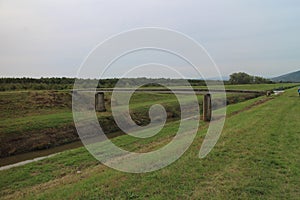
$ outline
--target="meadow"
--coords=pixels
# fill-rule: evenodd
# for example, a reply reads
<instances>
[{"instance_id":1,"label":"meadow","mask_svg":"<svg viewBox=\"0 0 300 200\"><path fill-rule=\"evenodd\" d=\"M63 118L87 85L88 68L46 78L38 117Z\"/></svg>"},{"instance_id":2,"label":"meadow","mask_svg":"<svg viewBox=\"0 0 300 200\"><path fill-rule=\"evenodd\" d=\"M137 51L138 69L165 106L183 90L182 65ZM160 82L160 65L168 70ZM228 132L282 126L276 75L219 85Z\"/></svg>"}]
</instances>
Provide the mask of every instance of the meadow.
<instances>
[{"instance_id":1,"label":"meadow","mask_svg":"<svg viewBox=\"0 0 300 200\"><path fill-rule=\"evenodd\" d=\"M72 112L72 95L70 90L32 90L28 91L10 91L0 92L0 118L2 119L0 123L0 157L5 157L22 153L44 149L52 148L61 145L71 143L79 139L74 126ZM137 93L132 96L130 103L130 110L133 120L140 125L145 125L149 123L148 112L151 105L156 104L160 104L164 106L168 114L168 120L176 120L180 117L179 105L175 95L170 94L146 93ZM105 132L109 134L119 131L111 115L110 102L111 93L106 93L105 97L105 101L107 112L98 113L98 119L103 126ZM228 98L227 103L230 104L239 102L256 97L256 94L227 94ZM199 103L200 109L202 109L202 95L197 95ZM281 86L290 87L290 84L277 85L271 84L273 88ZM271 86L264 85L259 85L262 91Z\"/></svg>"},{"instance_id":2,"label":"meadow","mask_svg":"<svg viewBox=\"0 0 300 200\"><path fill-rule=\"evenodd\" d=\"M298 93L293 89L289 89L284 94L270 97L260 97L228 106L228 115L222 135L217 144L209 155L202 160L197 157L207 129L207 124L202 121L197 135L192 145L182 157L171 165L158 171L142 174L130 174L116 171L104 166L92 157L83 147L63 152L51 158L0 172L0 194L3 199L142 199L146 198L153 199L163 199L167 197L173 199L199 199L203 198L216 199L297 199L300 195L300 162L299 158L300 126L298 122L300 110ZM142 150L147 151L168 142L175 132L178 125L177 120L168 123L159 135L159 138L155 137L144 140L140 140L124 135L112 139L115 144L125 147L130 150L138 151Z\"/></svg>"},{"instance_id":3,"label":"meadow","mask_svg":"<svg viewBox=\"0 0 300 200\"><path fill-rule=\"evenodd\" d=\"M72 112L72 95L70 90L30 90L26 91L23 90L19 91L8 91L0 92L0 116L1 120L0 125L0 157L5 157L22 153L44 149L48 149L57 146L74 142L79 139L74 126ZM179 105L174 95L169 94L145 93L146 94L135 93L131 99L130 108L132 117L138 125L145 125L149 123L148 112L151 105L156 104L161 104L165 107L168 114L169 120L176 120L180 117ZM103 126L105 132L112 135L119 130L111 115L110 104L110 99L111 93L106 93L105 98L107 112L98 113L98 119ZM279 88L288 88L296 85L294 83L280 83L276 84L230 85L226 85L226 89L251 90L264 91ZM231 104L244 101L258 96L254 94L227 94L227 104ZM202 95L197 95L199 102L200 109L202 109ZM199 89L204 87L195 87Z\"/></svg>"}]
</instances>

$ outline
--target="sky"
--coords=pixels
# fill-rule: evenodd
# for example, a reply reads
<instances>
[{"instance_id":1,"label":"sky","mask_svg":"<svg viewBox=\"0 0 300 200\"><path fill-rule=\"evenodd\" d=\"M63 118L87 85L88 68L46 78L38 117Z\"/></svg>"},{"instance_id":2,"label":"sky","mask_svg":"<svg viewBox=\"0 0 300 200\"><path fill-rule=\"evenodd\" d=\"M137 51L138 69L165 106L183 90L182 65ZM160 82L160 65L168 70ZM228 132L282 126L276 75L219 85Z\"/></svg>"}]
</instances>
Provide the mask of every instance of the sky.
<instances>
[{"instance_id":1,"label":"sky","mask_svg":"<svg viewBox=\"0 0 300 200\"><path fill-rule=\"evenodd\" d=\"M260 76L272 77L299 70L300 66L300 1L296 0L205 0L118 0L42 0L0 0L0 63L1 77L75 77L81 64L87 56L97 45L111 36L127 30L144 27L159 27L171 29L185 34L192 38L202 45L210 55L219 68L222 75L227 76L232 73L241 71ZM112 69L110 74L106 75L112 77L117 76ZM141 58L149 58L149 52L146 52ZM156 57L153 52L151 57ZM185 64L181 63L181 69ZM212 77L217 76L212 73Z\"/></svg>"}]
</instances>

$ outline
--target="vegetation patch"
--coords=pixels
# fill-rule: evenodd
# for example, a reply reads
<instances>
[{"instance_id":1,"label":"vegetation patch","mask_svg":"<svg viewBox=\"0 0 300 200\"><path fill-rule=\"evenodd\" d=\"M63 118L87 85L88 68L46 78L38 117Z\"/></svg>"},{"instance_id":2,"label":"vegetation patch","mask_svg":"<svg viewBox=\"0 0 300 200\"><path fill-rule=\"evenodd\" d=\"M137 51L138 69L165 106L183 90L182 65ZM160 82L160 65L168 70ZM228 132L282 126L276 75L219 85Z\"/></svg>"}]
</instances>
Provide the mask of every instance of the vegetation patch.
<instances>
[{"instance_id":1,"label":"vegetation patch","mask_svg":"<svg viewBox=\"0 0 300 200\"><path fill-rule=\"evenodd\" d=\"M26 91L0 92L0 101L1 119L0 126L0 157L4 157L8 156L37 150L50 148L75 141L79 139L74 126L71 109L71 93L68 91L49 91ZM177 100L175 96L170 94L144 93L135 93L131 99L130 104L130 114L135 123L141 126L147 125L150 121L148 113L150 108L153 104L160 104L164 106L167 112L168 121L176 120L180 118L180 108ZM98 113L98 119L105 133L109 134L120 131L111 114L111 107L110 93L105 94L107 111L103 113ZM233 104L245 101L253 98L257 98L258 94L227 94L227 104ZM277 87L281 84L272 85L265 85L252 85L253 88L263 90L269 87ZM202 114L202 95L197 95L200 108ZM217 100L213 102L215 109L223 103ZM235 88L241 89L246 88L251 85L236 85ZM292 87L293 85L285 83L284 87ZM151 98L151 102L147 101Z\"/></svg>"},{"instance_id":2,"label":"vegetation patch","mask_svg":"<svg viewBox=\"0 0 300 200\"><path fill-rule=\"evenodd\" d=\"M207 157L203 159L198 158L199 150L208 127L203 123L192 145L181 158L171 165L158 171L142 174L130 174L119 172L104 166L93 158L84 148L80 148L64 152L51 158L0 172L0 194L3 199L97 199L127 199L132 198L141 199L145 198L162 199L168 198L173 199L183 199L188 198L197 199L202 198L225 199L271 199L275 197L279 199L298 199L300 192L300 184L299 180L300 168L299 156L300 152L299 144L300 140L298 119L300 111L299 98L293 89L285 92L282 96L275 96L270 99L266 97L261 97L228 106L229 119L227 118L223 132L217 144ZM125 146L129 149L141 151L158 147L162 145L161 140L167 142L169 137L173 135L179 122L169 122L157 138L151 138L144 140L140 140L124 135L111 140L119 146Z\"/></svg>"}]
</instances>

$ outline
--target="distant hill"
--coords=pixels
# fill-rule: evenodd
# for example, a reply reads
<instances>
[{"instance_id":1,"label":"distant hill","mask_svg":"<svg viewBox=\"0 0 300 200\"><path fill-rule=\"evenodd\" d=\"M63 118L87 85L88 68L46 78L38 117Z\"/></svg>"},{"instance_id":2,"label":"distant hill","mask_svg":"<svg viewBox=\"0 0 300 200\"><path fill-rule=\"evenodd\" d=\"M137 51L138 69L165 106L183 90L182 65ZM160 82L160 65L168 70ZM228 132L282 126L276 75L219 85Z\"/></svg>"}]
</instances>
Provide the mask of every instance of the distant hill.
<instances>
[{"instance_id":1,"label":"distant hill","mask_svg":"<svg viewBox=\"0 0 300 200\"><path fill-rule=\"evenodd\" d=\"M271 79L272 81L277 82L281 82L279 81L286 82L300 82L300 71L296 71L296 72L289 73L284 75L272 78Z\"/></svg>"}]
</instances>

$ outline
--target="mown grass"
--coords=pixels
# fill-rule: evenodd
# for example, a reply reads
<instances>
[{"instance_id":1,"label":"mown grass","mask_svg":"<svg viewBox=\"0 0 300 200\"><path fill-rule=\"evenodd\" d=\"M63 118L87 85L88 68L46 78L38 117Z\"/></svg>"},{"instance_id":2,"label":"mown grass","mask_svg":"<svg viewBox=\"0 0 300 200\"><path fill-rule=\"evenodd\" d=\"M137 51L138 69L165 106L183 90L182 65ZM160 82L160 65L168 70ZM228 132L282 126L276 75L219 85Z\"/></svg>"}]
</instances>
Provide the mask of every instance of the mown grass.
<instances>
[{"instance_id":1,"label":"mown grass","mask_svg":"<svg viewBox=\"0 0 300 200\"><path fill-rule=\"evenodd\" d=\"M2 119L0 123L0 156L3 157L35 150L40 149L50 148L55 146L72 142L78 139L73 122L71 107L71 95L70 91L50 91L26 91L0 92L0 111L1 109L0 118ZM147 93L135 93L132 97L130 103L130 112L131 116L136 123L140 125L147 125L150 121L148 116L150 107L155 104L161 104L166 109L169 121L180 118L180 110L178 102L175 95L169 94ZM106 93L106 102L107 112L97 114L99 120L103 126L105 133L111 133L119 130L111 114L110 103L110 93ZM254 96L246 94L228 94L228 104L244 101ZM200 111L202 108L202 95L197 95L199 103ZM250 85L254 88L259 87L263 90L267 85ZM185 99L189 99L189 95L184 96ZM267 87L276 87L273 84ZM242 87L248 87L247 84Z\"/></svg>"},{"instance_id":2,"label":"mown grass","mask_svg":"<svg viewBox=\"0 0 300 200\"><path fill-rule=\"evenodd\" d=\"M64 111L65 112L71 109L71 93L63 91L14 91L12 92L0 92L0 119L14 118L27 117L27 116L40 115L51 114Z\"/></svg>"},{"instance_id":3,"label":"mown grass","mask_svg":"<svg viewBox=\"0 0 300 200\"><path fill-rule=\"evenodd\" d=\"M280 96L275 96L270 100L261 104L257 104L263 97L228 106L228 114L231 115L227 120L221 137L217 144L210 154L204 159L198 159L198 153L206 131L206 126L202 124L193 144L181 158L171 165L159 171L143 174L127 174L110 169L100 164L83 148L76 149L64 152L54 157L34 163L0 172L0 194L3 199L108 199L187 199L290 199L297 199L300 195L300 162L299 158L300 126L298 122L300 110L299 103L299 98L293 88ZM169 122L156 144L155 140L136 140L125 135L112 140L119 146L129 146L128 149L145 148L149 143L153 147L161 145L160 141L173 135L177 122ZM82 173L76 173L79 169Z\"/></svg>"},{"instance_id":4,"label":"mown grass","mask_svg":"<svg viewBox=\"0 0 300 200\"><path fill-rule=\"evenodd\" d=\"M27 107L22 106L23 104L19 98L14 98L17 93L9 92L5 92L6 94L1 94L8 99L15 108L10 110L11 113L5 113L6 117L3 117L0 123L0 137L4 137L8 134L26 134L26 132L35 131L52 128L59 128L67 124L73 124L73 119L70 102L62 104L65 104L69 106L64 106L60 104L56 105L53 105L53 109L50 109L43 104L36 102L24 105ZM171 94L139 93L135 93L130 102L130 107L131 113L136 114L135 118L144 118L148 119L148 112L151 106L155 104L161 104L170 112L172 112L174 117L179 117L180 114L178 101L175 96ZM227 103L235 103L243 100L247 95L235 94L227 94L228 98L232 101ZM97 114L99 121L104 121L108 118L111 119L111 109L107 102L107 112ZM22 97L28 101L34 101L29 97L25 95L29 93L22 92ZM44 101L49 101L46 93L39 92ZM202 109L202 95L197 95L198 100L200 105L200 109ZM16 116L19 109L25 115ZM105 98L110 99L110 94ZM66 99L66 101L71 101L71 99ZM185 99L189 99L188 95ZM148 102L150 98L152 102Z\"/></svg>"},{"instance_id":5,"label":"mown grass","mask_svg":"<svg viewBox=\"0 0 300 200\"><path fill-rule=\"evenodd\" d=\"M73 117L71 107L71 96L70 92L56 91L30 91L26 92L6 92L0 93L0 101L5 103L0 106L3 112L0 115L2 119L0 123L0 156L3 157L35 150L49 148L59 145L64 144L78 140L78 138L73 121ZM133 118L138 119L141 124L147 124L149 121L148 110L152 102L147 101L150 97L154 99L154 103L162 103L170 108L175 108L170 112L179 113L176 109L178 105L174 95L164 94L135 94L132 100L131 112L133 113ZM115 123L111 114L110 105L110 94L106 94L106 106L109 110L104 113L98 113L98 119L101 123L106 133L111 133L119 130Z\"/></svg>"},{"instance_id":6,"label":"mown grass","mask_svg":"<svg viewBox=\"0 0 300 200\"><path fill-rule=\"evenodd\" d=\"M243 90L265 90L283 89L296 86L300 84L296 83L277 83L275 84L253 84L235 85L226 85L225 87L226 89Z\"/></svg>"},{"instance_id":7,"label":"mown grass","mask_svg":"<svg viewBox=\"0 0 300 200\"><path fill-rule=\"evenodd\" d=\"M55 128L60 127L58 126L62 124L71 123L72 121L72 113L70 112L64 112L60 113L50 114L44 115L28 116L20 118L10 119L6 119L2 120L0 128L0 132L3 134L7 134L14 133L20 134L26 132L36 130L40 130L48 128Z\"/></svg>"},{"instance_id":8,"label":"mown grass","mask_svg":"<svg viewBox=\"0 0 300 200\"><path fill-rule=\"evenodd\" d=\"M0 107L1 113L0 132L1 134L12 133L23 133L27 131L40 130L47 128L54 128L67 123L72 123L73 120L71 112L71 98L70 94L62 92L40 91L36 92L4 92L0 93L0 100L4 102ZM134 112L148 111L149 107L154 104L160 104L171 107L178 105L176 97L170 94L149 94L147 93L143 94L137 93L134 94L130 103L130 109ZM108 112L104 113L98 113L98 117L111 116L110 110L110 106L106 105ZM199 102L202 102L202 95L198 95ZM110 94L107 94L106 99L110 99ZM150 97L152 101L149 102Z\"/></svg>"},{"instance_id":9,"label":"mown grass","mask_svg":"<svg viewBox=\"0 0 300 200\"><path fill-rule=\"evenodd\" d=\"M64 91L14 91L12 92L0 92L0 118L2 119L0 123L0 134L24 132L35 130L40 130L53 127L58 127L67 124L72 123L71 106L71 96L70 92ZM147 112L151 105L158 103L169 107L169 108L178 106L178 102L174 95L168 94L146 94L135 93L131 100L130 109L134 112ZM289 87L296 84L291 83L284 83L280 84L272 84L238 85L226 85L227 89L267 90L282 87ZM108 112L98 114L99 118L106 116L110 116L110 106L107 104ZM228 97L239 98L240 94L228 94ZM202 95L197 95L200 105L202 101ZM107 94L107 99L110 99L110 94ZM148 102L150 98L152 102Z\"/></svg>"},{"instance_id":10,"label":"mown grass","mask_svg":"<svg viewBox=\"0 0 300 200\"><path fill-rule=\"evenodd\" d=\"M72 123L73 119L71 107L71 100L70 96L63 101L61 96L68 96L68 93L59 92L59 94L53 93L60 98L60 102L54 102L54 100L49 97L49 91L40 92L6 92L0 93L0 100L7 102L1 106L0 110L3 110L0 125L0 135L4 136L7 134L23 134L29 131L43 130L49 128L58 128L63 125ZM134 94L130 106L133 113L146 112L153 103L160 103L170 107L174 106L175 107L179 105L174 95L168 94ZM107 106L108 111L104 113L97 113L99 120L108 116L111 116L111 109L107 102L106 108ZM38 99L41 101L35 101L35 95L39 95ZM106 99L110 99L110 94L108 94ZM150 96L153 100L153 102L149 102ZM44 105L46 101L50 105ZM199 101L201 98L199 95ZM18 114L20 110L20 116ZM34 97L32 97L33 93Z\"/></svg>"},{"instance_id":11,"label":"mown grass","mask_svg":"<svg viewBox=\"0 0 300 200\"><path fill-rule=\"evenodd\" d=\"M275 83L273 84L250 84L232 85L225 85L226 90L227 89L236 90L247 90L262 91L278 89L283 88L281 89L297 86L300 84L298 83ZM195 88L205 88L207 87L199 86L195 86Z\"/></svg>"}]
</instances>

